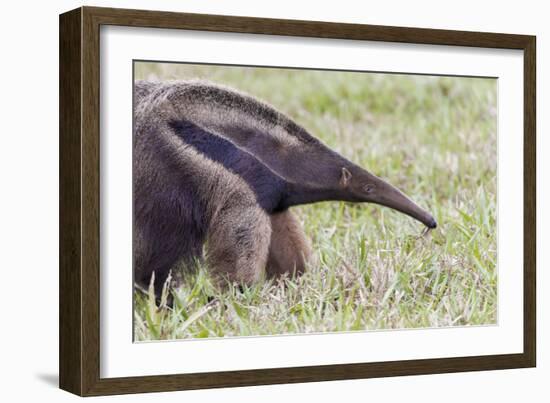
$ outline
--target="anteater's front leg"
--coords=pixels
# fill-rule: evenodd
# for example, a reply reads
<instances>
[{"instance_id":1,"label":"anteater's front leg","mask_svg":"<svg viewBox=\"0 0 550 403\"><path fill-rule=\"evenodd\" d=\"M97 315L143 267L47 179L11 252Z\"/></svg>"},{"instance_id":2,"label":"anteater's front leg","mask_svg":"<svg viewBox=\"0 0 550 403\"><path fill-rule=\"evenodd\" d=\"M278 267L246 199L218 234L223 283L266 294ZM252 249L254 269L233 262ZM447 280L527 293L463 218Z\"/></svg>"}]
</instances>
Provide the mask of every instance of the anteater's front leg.
<instances>
[{"instance_id":1,"label":"anteater's front leg","mask_svg":"<svg viewBox=\"0 0 550 403\"><path fill-rule=\"evenodd\" d=\"M267 274L270 276L280 276L288 272L289 276L302 274L305 270L307 263L311 260L312 254L311 242L306 235L297 217L291 211L287 210L283 212L270 215L271 221L272 232L267 265Z\"/></svg>"},{"instance_id":2,"label":"anteater's front leg","mask_svg":"<svg viewBox=\"0 0 550 403\"><path fill-rule=\"evenodd\" d=\"M218 278L242 285L251 285L260 279L266 264L271 233L270 217L254 202L245 202L241 199L227 202L215 215L210 224L207 245L207 264Z\"/></svg>"}]
</instances>

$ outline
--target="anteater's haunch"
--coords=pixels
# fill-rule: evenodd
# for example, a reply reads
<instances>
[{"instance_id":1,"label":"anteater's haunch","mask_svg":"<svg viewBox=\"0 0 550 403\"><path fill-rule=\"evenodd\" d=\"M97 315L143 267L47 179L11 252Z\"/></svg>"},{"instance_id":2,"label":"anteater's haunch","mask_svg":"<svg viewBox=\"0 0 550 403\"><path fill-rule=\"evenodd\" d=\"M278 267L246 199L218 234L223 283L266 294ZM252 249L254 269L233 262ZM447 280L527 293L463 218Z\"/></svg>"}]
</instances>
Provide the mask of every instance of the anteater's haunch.
<instances>
[{"instance_id":1,"label":"anteater's haunch","mask_svg":"<svg viewBox=\"0 0 550 403\"><path fill-rule=\"evenodd\" d=\"M136 283L147 287L154 271L156 292L160 292L170 270L175 263L181 260L188 263L202 256L204 245L209 267L220 276L232 281L250 284L257 280L265 267L270 275L302 273L311 254L311 246L298 221L288 209L295 205L332 200L375 203L393 208L419 220L432 229L437 225L433 217L392 186L331 150L287 117L265 103L231 89L199 81L182 81L163 83L140 81L135 83L134 165L133 169L134 191L134 267Z\"/></svg>"}]
</instances>

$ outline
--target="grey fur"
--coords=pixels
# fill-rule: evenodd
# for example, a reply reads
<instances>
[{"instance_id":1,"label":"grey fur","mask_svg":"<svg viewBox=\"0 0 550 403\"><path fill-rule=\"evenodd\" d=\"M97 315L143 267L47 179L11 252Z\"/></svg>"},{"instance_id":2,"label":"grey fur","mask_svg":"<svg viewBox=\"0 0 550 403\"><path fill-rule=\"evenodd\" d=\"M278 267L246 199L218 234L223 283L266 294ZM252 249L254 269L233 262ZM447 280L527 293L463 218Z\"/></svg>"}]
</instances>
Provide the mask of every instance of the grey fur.
<instances>
[{"instance_id":1,"label":"grey fur","mask_svg":"<svg viewBox=\"0 0 550 403\"><path fill-rule=\"evenodd\" d=\"M179 259L190 264L192 259L201 257L203 245L207 244L206 258L212 270L222 278L241 283L252 283L259 278L267 262L271 233L270 217L258 206L254 193L240 177L228 171L221 165L206 158L181 142L174 134L167 122L183 118L200 122L193 99L203 107L210 100L219 100L216 92L208 91L209 86L203 83L182 82L175 84L137 82L135 86L134 195L134 260L135 280L142 287L147 286L153 272L155 272L155 287L158 294L170 270ZM309 251L294 250L296 256L308 255ZM223 96L221 100L228 107L229 98ZM296 245L308 244L306 239ZM295 270L293 264L287 271ZM238 103L236 107L242 106L246 103Z\"/></svg>"}]
</instances>

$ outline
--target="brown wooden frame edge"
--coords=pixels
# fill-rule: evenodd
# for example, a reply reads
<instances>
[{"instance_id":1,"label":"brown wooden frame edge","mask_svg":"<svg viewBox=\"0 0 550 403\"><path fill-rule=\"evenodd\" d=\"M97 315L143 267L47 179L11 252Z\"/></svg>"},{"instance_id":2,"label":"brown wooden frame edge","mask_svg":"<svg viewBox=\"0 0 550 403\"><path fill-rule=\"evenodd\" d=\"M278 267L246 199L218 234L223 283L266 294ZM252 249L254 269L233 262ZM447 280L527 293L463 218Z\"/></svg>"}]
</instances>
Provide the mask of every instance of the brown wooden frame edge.
<instances>
[{"instance_id":1,"label":"brown wooden frame edge","mask_svg":"<svg viewBox=\"0 0 550 403\"><path fill-rule=\"evenodd\" d=\"M60 388L83 396L287 383L306 382L531 367L536 365L536 118L536 40L535 36L351 24L211 15L88 7L82 7L60 15L60 236L59 312L60 322ZM99 25L114 25L329 38L478 47L520 49L524 52L524 353L516 354L300 367L120 378L100 378L99 341L99 69Z\"/></svg>"}]
</instances>

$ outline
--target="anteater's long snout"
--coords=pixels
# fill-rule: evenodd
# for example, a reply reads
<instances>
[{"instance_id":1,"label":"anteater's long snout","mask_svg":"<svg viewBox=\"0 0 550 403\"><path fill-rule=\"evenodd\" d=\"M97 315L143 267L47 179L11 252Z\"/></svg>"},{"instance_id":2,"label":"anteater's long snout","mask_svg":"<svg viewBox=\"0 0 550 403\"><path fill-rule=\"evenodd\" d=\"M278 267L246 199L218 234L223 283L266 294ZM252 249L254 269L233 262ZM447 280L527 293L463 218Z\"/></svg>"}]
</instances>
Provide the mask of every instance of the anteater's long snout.
<instances>
[{"instance_id":1,"label":"anteater's long snout","mask_svg":"<svg viewBox=\"0 0 550 403\"><path fill-rule=\"evenodd\" d=\"M372 202L378 204L397 210L421 222L429 228L432 229L437 227L437 223L433 216L427 211L420 207L399 190L392 185L378 178L377 177L376 195L373 196Z\"/></svg>"}]
</instances>

